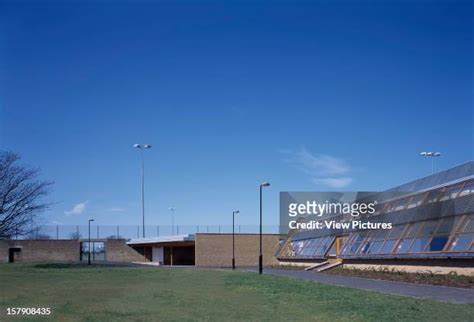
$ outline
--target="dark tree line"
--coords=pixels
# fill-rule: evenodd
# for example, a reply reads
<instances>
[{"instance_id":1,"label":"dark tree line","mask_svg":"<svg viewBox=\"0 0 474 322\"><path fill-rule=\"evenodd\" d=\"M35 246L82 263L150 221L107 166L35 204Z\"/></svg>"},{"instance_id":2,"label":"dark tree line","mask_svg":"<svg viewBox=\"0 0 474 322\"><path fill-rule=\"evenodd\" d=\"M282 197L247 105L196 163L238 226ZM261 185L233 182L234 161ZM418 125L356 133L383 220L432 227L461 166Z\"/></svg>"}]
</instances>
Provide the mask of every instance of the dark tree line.
<instances>
[{"instance_id":1,"label":"dark tree line","mask_svg":"<svg viewBox=\"0 0 474 322\"><path fill-rule=\"evenodd\" d=\"M45 200L52 183L40 180L39 178L39 170L19 164L20 157L16 153L0 151L0 239L6 239L11 238L17 235L20 236L31 234L35 221L40 213L51 205Z\"/></svg>"}]
</instances>

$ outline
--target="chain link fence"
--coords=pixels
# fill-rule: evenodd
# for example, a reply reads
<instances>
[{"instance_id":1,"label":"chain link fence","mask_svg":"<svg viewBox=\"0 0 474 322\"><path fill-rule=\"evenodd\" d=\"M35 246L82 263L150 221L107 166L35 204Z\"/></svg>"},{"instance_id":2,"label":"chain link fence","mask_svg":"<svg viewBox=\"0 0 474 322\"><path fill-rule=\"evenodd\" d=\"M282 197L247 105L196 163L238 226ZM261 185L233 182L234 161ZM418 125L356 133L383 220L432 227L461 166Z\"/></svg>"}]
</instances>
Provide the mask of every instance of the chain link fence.
<instances>
[{"instance_id":1,"label":"chain link fence","mask_svg":"<svg viewBox=\"0 0 474 322\"><path fill-rule=\"evenodd\" d=\"M232 233L232 225L177 225L173 226L169 225L149 225L145 227L145 238L153 238L165 236L182 235L200 233ZM15 239L87 239L89 236L89 229L87 225L44 225L35 227L29 235L25 236L14 236ZM139 225L91 225L90 230L90 237L96 239L131 239L143 237L143 227ZM235 225L235 233L259 233L259 225ZM279 225L266 225L262 227L263 233L272 233L277 234L279 231Z\"/></svg>"}]
</instances>

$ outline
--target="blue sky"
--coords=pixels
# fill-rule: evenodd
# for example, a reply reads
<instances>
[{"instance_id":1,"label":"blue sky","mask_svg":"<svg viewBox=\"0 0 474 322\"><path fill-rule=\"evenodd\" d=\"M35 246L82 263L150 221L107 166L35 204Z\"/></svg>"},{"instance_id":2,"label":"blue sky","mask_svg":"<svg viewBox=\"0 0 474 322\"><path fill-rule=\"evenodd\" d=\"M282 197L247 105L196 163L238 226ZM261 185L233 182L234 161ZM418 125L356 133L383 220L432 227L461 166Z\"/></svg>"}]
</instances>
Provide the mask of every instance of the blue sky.
<instances>
[{"instance_id":1,"label":"blue sky","mask_svg":"<svg viewBox=\"0 0 474 322\"><path fill-rule=\"evenodd\" d=\"M140 178L139 155L131 146L135 143L149 143L154 147L145 153L146 173L147 224L171 224L168 206L175 205L177 224L230 224L232 209L241 209L240 224L258 224L258 184L266 179L273 185L265 191L265 224L278 224L278 196L280 191L372 190L384 189L429 174L431 162L418 156L424 150L442 151L443 156L436 160L436 169L444 169L473 159L472 66L472 7L470 2L394 1L340 1L204 2L193 1L85 2L0 1L0 143L2 149L18 152L25 163L40 167L44 178L56 182L50 198L58 203L45 214L46 223L83 224L92 216L98 224L140 224Z\"/></svg>"}]
</instances>

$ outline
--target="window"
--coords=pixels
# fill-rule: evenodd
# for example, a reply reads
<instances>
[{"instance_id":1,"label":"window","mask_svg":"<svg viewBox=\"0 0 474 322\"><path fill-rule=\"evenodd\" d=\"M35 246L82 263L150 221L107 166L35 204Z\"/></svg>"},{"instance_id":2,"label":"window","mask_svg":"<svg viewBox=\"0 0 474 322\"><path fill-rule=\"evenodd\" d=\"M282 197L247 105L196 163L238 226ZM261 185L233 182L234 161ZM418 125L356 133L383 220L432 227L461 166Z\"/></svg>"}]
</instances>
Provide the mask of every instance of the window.
<instances>
[{"instance_id":1,"label":"window","mask_svg":"<svg viewBox=\"0 0 474 322\"><path fill-rule=\"evenodd\" d=\"M412 252L420 252L424 250L425 248L425 247L430 239L430 237L420 237L422 238L418 238L414 239L409 251Z\"/></svg>"},{"instance_id":2,"label":"window","mask_svg":"<svg viewBox=\"0 0 474 322\"><path fill-rule=\"evenodd\" d=\"M430 251L442 251L448 240L448 236L435 236L437 237L433 237L433 238L428 245L427 249L425 250Z\"/></svg>"},{"instance_id":3,"label":"window","mask_svg":"<svg viewBox=\"0 0 474 322\"><path fill-rule=\"evenodd\" d=\"M402 201L398 199L398 200L391 201L388 205L386 209L386 212L392 212L400 208L401 203L403 203L403 201Z\"/></svg>"},{"instance_id":4,"label":"window","mask_svg":"<svg viewBox=\"0 0 474 322\"><path fill-rule=\"evenodd\" d=\"M376 241L374 242L373 242L371 246L367 252L369 254L377 253L379 249L383 242L384 241Z\"/></svg>"},{"instance_id":5,"label":"window","mask_svg":"<svg viewBox=\"0 0 474 322\"><path fill-rule=\"evenodd\" d=\"M474 217L472 214L468 219L468 221L463 231L466 232L473 232L474 230Z\"/></svg>"},{"instance_id":6,"label":"window","mask_svg":"<svg viewBox=\"0 0 474 322\"><path fill-rule=\"evenodd\" d=\"M397 247L395 251L395 252L404 253L408 251L409 246L410 246L413 239L402 239L400 243Z\"/></svg>"},{"instance_id":7,"label":"window","mask_svg":"<svg viewBox=\"0 0 474 322\"><path fill-rule=\"evenodd\" d=\"M388 253L392 252L392 250L397 240L387 240L379 250L378 252L381 253Z\"/></svg>"},{"instance_id":8,"label":"window","mask_svg":"<svg viewBox=\"0 0 474 322\"><path fill-rule=\"evenodd\" d=\"M447 187L441 196L442 197L438 200L441 201L445 201L447 200L456 198L456 197L459 193L461 189L461 185L460 184L456 184L458 185L455 185Z\"/></svg>"},{"instance_id":9,"label":"window","mask_svg":"<svg viewBox=\"0 0 474 322\"><path fill-rule=\"evenodd\" d=\"M458 196L459 197L467 195L472 194L474 193L474 180L470 180L472 181L467 181L461 191Z\"/></svg>"},{"instance_id":10,"label":"window","mask_svg":"<svg viewBox=\"0 0 474 322\"><path fill-rule=\"evenodd\" d=\"M435 202L438 200L441 193L442 189L436 189L438 190L434 190L430 191L426 199L426 201L425 203L427 204Z\"/></svg>"},{"instance_id":11,"label":"window","mask_svg":"<svg viewBox=\"0 0 474 322\"><path fill-rule=\"evenodd\" d=\"M336 237L330 236L326 237L323 237L323 239L320 246L317 251L317 255L322 256L326 253L329 247L332 243L335 238Z\"/></svg>"},{"instance_id":12,"label":"window","mask_svg":"<svg viewBox=\"0 0 474 322\"><path fill-rule=\"evenodd\" d=\"M461 234L457 235L451 246L451 251L467 251L473 241L474 233L470 233L466 234Z\"/></svg>"},{"instance_id":13,"label":"window","mask_svg":"<svg viewBox=\"0 0 474 322\"><path fill-rule=\"evenodd\" d=\"M306 241L306 242L301 253L301 255L306 256L313 256L316 252L317 247L320 241L320 239L310 239Z\"/></svg>"},{"instance_id":14,"label":"window","mask_svg":"<svg viewBox=\"0 0 474 322\"><path fill-rule=\"evenodd\" d=\"M426 236L433 235L435 232L439 224L439 221L428 221L426 222L425 222L421 229L421 231L416 235L419 236Z\"/></svg>"},{"instance_id":15,"label":"window","mask_svg":"<svg viewBox=\"0 0 474 322\"><path fill-rule=\"evenodd\" d=\"M451 218L446 218L441 224L438 229L437 234L447 234L449 235L457 226L459 222L459 218L449 217Z\"/></svg>"},{"instance_id":16,"label":"window","mask_svg":"<svg viewBox=\"0 0 474 322\"><path fill-rule=\"evenodd\" d=\"M104 242L91 241L90 244L90 248L91 250L90 255L91 261L105 261L105 247ZM84 261L88 261L89 255L89 242L82 242L81 245L81 260Z\"/></svg>"},{"instance_id":17,"label":"window","mask_svg":"<svg viewBox=\"0 0 474 322\"><path fill-rule=\"evenodd\" d=\"M410 224L410 225L404 237L415 237L418 232L421 226L421 223L413 223L415 224Z\"/></svg>"},{"instance_id":18,"label":"window","mask_svg":"<svg viewBox=\"0 0 474 322\"><path fill-rule=\"evenodd\" d=\"M388 239L395 239L401 237L401 235L404 230L406 226L407 225L396 225L398 226L393 226L389 233Z\"/></svg>"},{"instance_id":19,"label":"window","mask_svg":"<svg viewBox=\"0 0 474 322\"><path fill-rule=\"evenodd\" d=\"M403 198L403 199L399 201L399 202L394 209L394 211L397 211L402 210L406 207L408 202L410 198Z\"/></svg>"},{"instance_id":20,"label":"window","mask_svg":"<svg viewBox=\"0 0 474 322\"><path fill-rule=\"evenodd\" d=\"M359 232L351 234L344 245L343 250L341 253L347 255L355 255L366 235L366 233L360 233Z\"/></svg>"},{"instance_id":21,"label":"window","mask_svg":"<svg viewBox=\"0 0 474 322\"><path fill-rule=\"evenodd\" d=\"M360 251L361 254L366 254L370 248L372 244L371 240L370 239L369 237L363 244Z\"/></svg>"},{"instance_id":22,"label":"window","mask_svg":"<svg viewBox=\"0 0 474 322\"><path fill-rule=\"evenodd\" d=\"M306 241L307 240L301 240L293 242L293 248L294 256L301 256L302 254L303 247Z\"/></svg>"},{"instance_id":23,"label":"window","mask_svg":"<svg viewBox=\"0 0 474 322\"><path fill-rule=\"evenodd\" d=\"M410 209L421 205L421 204L425 198L427 194L425 193L421 193L423 194L418 194L414 196L412 196L408 203L407 208L408 209Z\"/></svg>"}]
</instances>

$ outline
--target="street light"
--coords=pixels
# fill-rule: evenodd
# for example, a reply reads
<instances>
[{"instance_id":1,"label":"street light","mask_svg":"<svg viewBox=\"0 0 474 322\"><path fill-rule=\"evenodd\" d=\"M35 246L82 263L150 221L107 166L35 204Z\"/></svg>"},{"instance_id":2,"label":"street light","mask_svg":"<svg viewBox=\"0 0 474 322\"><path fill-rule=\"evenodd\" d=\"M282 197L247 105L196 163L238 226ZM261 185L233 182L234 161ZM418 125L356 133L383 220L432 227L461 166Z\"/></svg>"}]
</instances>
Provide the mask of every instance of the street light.
<instances>
[{"instance_id":1,"label":"street light","mask_svg":"<svg viewBox=\"0 0 474 322\"><path fill-rule=\"evenodd\" d=\"M170 213L171 211L172 223L172 235L174 235L174 213L176 210L176 208L174 207L169 207Z\"/></svg>"},{"instance_id":2,"label":"street light","mask_svg":"<svg viewBox=\"0 0 474 322\"><path fill-rule=\"evenodd\" d=\"M232 269L235 269L235 214L239 214L241 212L238 210L234 211L233 210L232 229Z\"/></svg>"},{"instance_id":3,"label":"street light","mask_svg":"<svg viewBox=\"0 0 474 322\"><path fill-rule=\"evenodd\" d=\"M143 144L134 144L133 147L139 149L141 153L141 189L142 209L142 224L143 226L142 231L142 235L144 239L145 237L145 211L144 190L144 162L143 149L147 149L151 148L151 145L147 144L141 145Z\"/></svg>"},{"instance_id":4,"label":"street light","mask_svg":"<svg viewBox=\"0 0 474 322\"><path fill-rule=\"evenodd\" d=\"M431 158L432 164L432 174L434 174L434 158L436 157L440 157L441 155L441 153L439 152L421 152L420 155L422 156Z\"/></svg>"},{"instance_id":5,"label":"street light","mask_svg":"<svg viewBox=\"0 0 474 322\"><path fill-rule=\"evenodd\" d=\"M260 232L259 241L260 245L259 258L259 274L262 274L263 270L263 264L262 245L262 188L270 186L270 183L266 182L264 182L260 184Z\"/></svg>"},{"instance_id":6,"label":"street light","mask_svg":"<svg viewBox=\"0 0 474 322\"><path fill-rule=\"evenodd\" d=\"M93 219L89 219L88 222L88 249L89 247L88 256L88 265L91 265L91 256L90 258L91 252L91 234L90 230L91 222L95 220Z\"/></svg>"}]
</instances>

